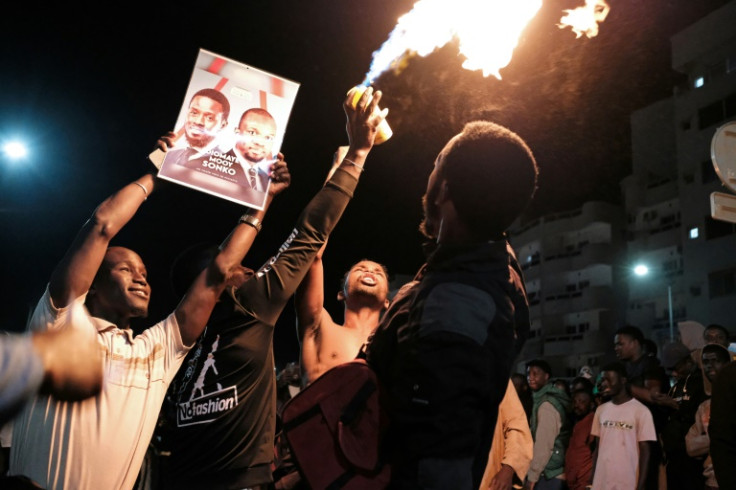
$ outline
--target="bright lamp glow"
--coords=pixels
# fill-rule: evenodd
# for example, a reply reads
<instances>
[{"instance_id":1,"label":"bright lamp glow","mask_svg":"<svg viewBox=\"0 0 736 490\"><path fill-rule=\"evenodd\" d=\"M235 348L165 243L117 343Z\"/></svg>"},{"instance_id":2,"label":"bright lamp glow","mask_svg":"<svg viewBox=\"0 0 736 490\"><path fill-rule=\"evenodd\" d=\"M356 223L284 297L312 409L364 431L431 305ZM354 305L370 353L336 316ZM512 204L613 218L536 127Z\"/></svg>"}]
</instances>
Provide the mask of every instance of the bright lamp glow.
<instances>
[{"instance_id":1,"label":"bright lamp glow","mask_svg":"<svg viewBox=\"0 0 736 490\"><path fill-rule=\"evenodd\" d=\"M22 143L17 141L11 141L13 142L8 142L3 145L3 149L6 155L7 156L12 159L19 159L23 158L28 154L26 146Z\"/></svg>"},{"instance_id":2,"label":"bright lamp glow","mask_svg":"<svg viewBox=\"0 0 736 490\"><path fill-rule=\"evenodd\" d=\"M642 264L639 264L634 267L634 273L638 276L644 276L648 274L649 270L647 266Z\"/></svg>"}]
</instances>

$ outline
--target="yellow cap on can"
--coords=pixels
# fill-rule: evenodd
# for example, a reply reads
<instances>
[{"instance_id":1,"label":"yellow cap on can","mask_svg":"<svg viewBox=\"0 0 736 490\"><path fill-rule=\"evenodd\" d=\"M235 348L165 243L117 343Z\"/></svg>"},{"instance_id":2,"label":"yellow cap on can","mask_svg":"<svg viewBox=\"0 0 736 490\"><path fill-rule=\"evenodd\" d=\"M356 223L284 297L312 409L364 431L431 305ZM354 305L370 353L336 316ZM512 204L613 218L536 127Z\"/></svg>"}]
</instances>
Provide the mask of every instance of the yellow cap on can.
<instances>
[{"instance_id":1,"label":"yellow cap on can","mask_svg":"<svg viewBox=\"0 0 736 490\"><path fill-rule=\"evenodd\" d=\"M374 142L375 145L381 144L391 138L393 132L385 118L379 125L377 129L377 133ZM351 103L352 107L357 107L357 104L363 94L368 87L364 85L359 85L352 88L348 93L353 92Z\"/></svg>"}]
</instances>

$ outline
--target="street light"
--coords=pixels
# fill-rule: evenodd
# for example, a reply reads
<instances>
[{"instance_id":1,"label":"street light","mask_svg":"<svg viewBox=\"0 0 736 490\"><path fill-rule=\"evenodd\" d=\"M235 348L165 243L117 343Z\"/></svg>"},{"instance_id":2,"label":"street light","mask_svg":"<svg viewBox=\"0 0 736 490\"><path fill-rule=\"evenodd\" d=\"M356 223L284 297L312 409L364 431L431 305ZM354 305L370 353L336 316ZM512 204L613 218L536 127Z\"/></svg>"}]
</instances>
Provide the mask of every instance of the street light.
<instances>
[{"instance_id":1,"label":"street light","mask_svg":"<svg viewBox=\"0 0 736 490\"><path fill-rule=\"evenodd\" d=\"M673 318L672 295L672 291L671 284L668 284L667 288L668 290L668 305L669 319L670 341L674 341L674 329ZM648 275L650 269L644 264L636 264L633 270L636 275L642 277Z\"/></svg>"},{"instance_id":2,"label":"street light","mask_svg":"<svg viewBox=\"0 0 736 490\"><path fill-rule=\"evenodd\" d=\"M28 151L26 146L22 142L18 141L10 141L3 144L3 150L6 155L9 159L14 160L21 159L27 156Z\"/></svg>"}]
</instances>

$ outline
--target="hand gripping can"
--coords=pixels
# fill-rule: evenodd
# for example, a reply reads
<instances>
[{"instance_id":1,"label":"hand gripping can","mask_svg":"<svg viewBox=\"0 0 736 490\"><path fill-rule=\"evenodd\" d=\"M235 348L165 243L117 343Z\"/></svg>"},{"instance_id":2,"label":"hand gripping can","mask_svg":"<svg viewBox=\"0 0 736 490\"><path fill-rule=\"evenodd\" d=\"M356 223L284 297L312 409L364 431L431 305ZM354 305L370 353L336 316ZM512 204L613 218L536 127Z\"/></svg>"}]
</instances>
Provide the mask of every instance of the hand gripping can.
<instances>
[{"instance_id":1,"label":"hand gripping can","mask_svg":"<svg viewBox=\"0 0 736 490\"><path fill-rule=\"evenodd\" d=\"M378 126L374 144L378 145L388 140L393 134L392 130L385 119ZM348 93L353 92L351 103L352 107L356 107L359 100L367 88L365 85L359 85L352 88ZM370 98L367 102L370 103Z\"/></svg>"}]
</instances>

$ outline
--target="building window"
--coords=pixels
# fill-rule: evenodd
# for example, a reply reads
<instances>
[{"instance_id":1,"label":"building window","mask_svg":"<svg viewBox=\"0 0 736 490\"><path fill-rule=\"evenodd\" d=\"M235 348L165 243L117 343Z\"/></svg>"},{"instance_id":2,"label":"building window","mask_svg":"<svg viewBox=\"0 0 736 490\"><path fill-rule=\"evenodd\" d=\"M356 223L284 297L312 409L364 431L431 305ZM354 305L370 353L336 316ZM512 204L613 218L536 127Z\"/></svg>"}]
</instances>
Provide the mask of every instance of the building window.
<instances>
[{"instance_id":1,"label":"building window","mask_svg":"<svg viewBox=\"0 0 736 490\"><path fill-rule=\"evenodd\" d=\"M692 239L697 239L699 236L699 229L698 227L694 227L689 230L689 238Z\"/></svg>"},{"instance_id":2,"label":"building window","mask_svg":"<svg viewBox=\"0 0 736 490\"><path fill-rule=\"evenodd\" d=\"M736 269L731 268L726 270L710 273L708 278L709 282L710 299L714 298L736 294Z\"/></svg>"}]
</instances>

